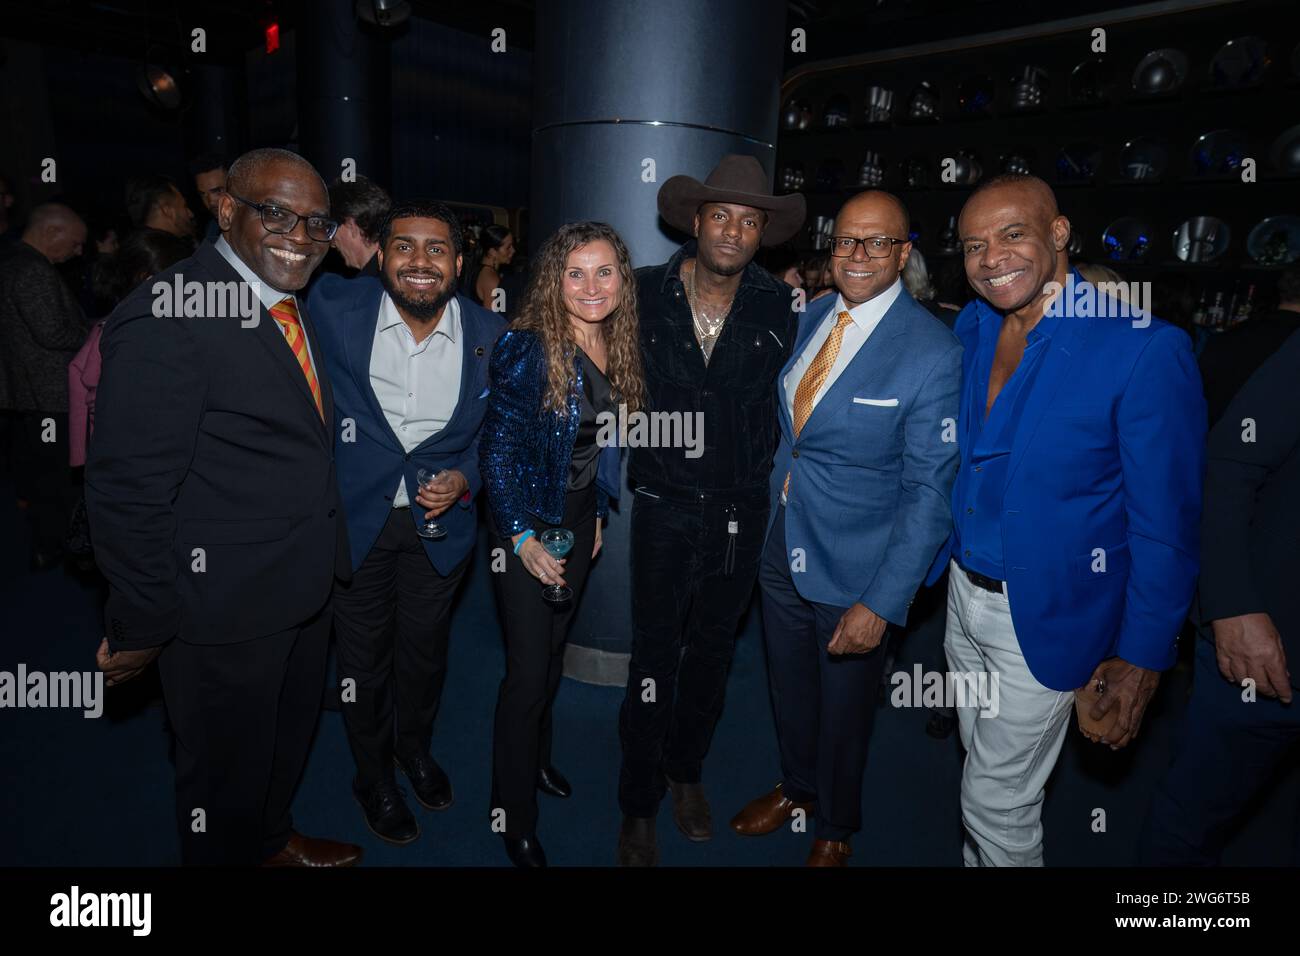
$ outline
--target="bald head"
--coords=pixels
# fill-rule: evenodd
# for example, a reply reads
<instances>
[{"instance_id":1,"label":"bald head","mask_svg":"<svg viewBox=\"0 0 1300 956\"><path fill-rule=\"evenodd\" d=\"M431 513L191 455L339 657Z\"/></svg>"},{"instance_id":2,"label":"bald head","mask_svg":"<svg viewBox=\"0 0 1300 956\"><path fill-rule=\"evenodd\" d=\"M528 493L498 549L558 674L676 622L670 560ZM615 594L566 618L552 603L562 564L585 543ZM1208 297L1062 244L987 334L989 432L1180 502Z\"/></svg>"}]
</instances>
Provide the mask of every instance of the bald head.
<instances>
[{"instance_id":1,"label":"bald head","mask_svg":"<svg viewBox=\"0 0 1300 956\"><path fill-rule=\"evenodd\" d=\"M87 227L79 215L69 207L60 203L48 202L34 207L22 236L23 241L43 254L50 262L58 264L80 255L87 236Z\"/></svg>"},{"instance_id":2,"label":"bald head","mask_svg":"<svg viewBox=\"0 0 1300 956\"><path fill-rule=\"evenodd\" d=\"M993 178L976 189L963 207L958 224L967 278L975 292L1004 313L1024 313L1025 318L1035 320L1041 316L1045 285L1054 281L1064 284L1068 268L1067 246L1070 238L1070 222L1060 214L1053 191L1041 178L1027 175L1006 175Z\"/></svg>"},{"instance_id":3,"label":"bald head","mask_svg":"<svg viewBox=\"0 0 1300 956\"><path fill-rule=\"evenodd\" d=\"M888 290L897 280L911 250L909 241L910 218L905 207L897 197L885 191L873 190L854 195L840 210L834 225L830 269L833 281L850 310ZM879 243L880 248L868 250L866 243L854 243L850 256L842 255L838 245L848 246L855 239L891 240Z\"/></svg>"},{"instance_id":4,"label":"bald head","mask_svg":"<svg viewBox=\"0 0 1300 956\"><path fill-rule=\"evenodd\" d=\"M259 148L241 155L230 167L226 175L226 188L243 196L253 189L255 184L269 176L278 179L287 176L300 176L315 180L322 190L326 189L324 182L310 162L301 156L288 150L276 148Z\"/></svg>"}]
</instances>

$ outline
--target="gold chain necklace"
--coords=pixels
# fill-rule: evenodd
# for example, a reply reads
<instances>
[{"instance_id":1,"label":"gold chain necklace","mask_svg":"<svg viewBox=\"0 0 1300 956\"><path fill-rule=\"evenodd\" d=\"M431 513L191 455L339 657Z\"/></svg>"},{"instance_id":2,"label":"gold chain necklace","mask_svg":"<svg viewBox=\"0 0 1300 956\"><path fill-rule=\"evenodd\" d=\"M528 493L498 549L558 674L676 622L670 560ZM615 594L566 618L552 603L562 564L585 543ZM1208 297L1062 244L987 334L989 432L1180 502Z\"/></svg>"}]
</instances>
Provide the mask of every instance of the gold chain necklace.
<instances>
[{"instance_id":1,"label":"gold chain necklace","mask_svg":"<svg viewBox=\"0 0 1300 956\"><path fill-rule=\"evenodd\" d=\"M691 308L695 332L707 359L715 340L719 336L734 301L734 294L728 301L724 309L718 315L708 315L698 297L695 283L697 264L692 263L687 290L688 303Z\"/></svg>"}]
</instances>

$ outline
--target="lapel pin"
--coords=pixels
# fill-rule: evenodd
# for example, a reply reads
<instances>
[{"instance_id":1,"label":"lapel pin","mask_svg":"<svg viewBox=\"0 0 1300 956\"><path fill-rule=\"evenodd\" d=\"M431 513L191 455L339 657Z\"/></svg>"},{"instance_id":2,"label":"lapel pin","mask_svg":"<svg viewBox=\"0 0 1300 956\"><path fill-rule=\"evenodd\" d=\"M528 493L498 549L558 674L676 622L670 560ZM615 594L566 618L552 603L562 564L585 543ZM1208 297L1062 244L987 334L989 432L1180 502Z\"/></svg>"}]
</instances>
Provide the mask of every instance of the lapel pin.
<instances>
[{"instance_id":1,"label":"lapel pin","mask_svg":"<svg viewBox=\"0 0 1300 956\"><path fill-rule=\"evenodd\" d=\"M479 346L475 348L475 355L478 357L482 357L485 351L483 346Z\"/></svg>"}]
</instances>

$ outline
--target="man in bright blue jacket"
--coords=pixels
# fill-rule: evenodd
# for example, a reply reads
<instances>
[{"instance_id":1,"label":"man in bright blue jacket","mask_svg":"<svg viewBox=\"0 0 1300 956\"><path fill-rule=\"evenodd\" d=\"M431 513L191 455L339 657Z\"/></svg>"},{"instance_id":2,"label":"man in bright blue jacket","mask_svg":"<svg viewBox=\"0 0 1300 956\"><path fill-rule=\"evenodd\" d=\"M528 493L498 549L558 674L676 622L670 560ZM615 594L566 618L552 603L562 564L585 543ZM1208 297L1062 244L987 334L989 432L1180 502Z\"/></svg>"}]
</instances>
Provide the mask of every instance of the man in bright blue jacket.
<instances>
[{"instance_id":1,"label":"man in bright blue jacket","mask_svg":"<svg viewBox=\"0 0 1300 956\"><path fill-rule=\"evenodd\" d=\"M353 580L334 595L336 638L343 713L358 772L352 788L372 832L392 844L409 844L420 830L395 782L395 766L405 773L421 806L437 811L452 805L451 781L430 754L432 727L444 681L451 605L476 541L475 496L479 493L478 436L488 403L487 369L492 347L505 325L501 318L454 292L461 263L461 230L453 213L438 202L395 205L381 229L379 254L380 279L322 277L308 300L317 325L323 358L335 387L335 457L350 543ZM433 483L418 483L420 470L439 476ZM439 527L430 537L429 518Z\"/></svg>"},{"instance_id":2,"label":"man in bright blue jacket","mask_svg":"<svg viewBox=\"0 0 1300 956\"><path fill-rule=\"evenodd\" d=\"M991 706L958 708L965 759L961 789L966 865L1042 865L1042 795L1064 740L1076 688L1101 689L1100 701L1085 708L1102 742L1119 749L1133 740L1160 675L1175 660L1175 644L1196 583L1206 416L1196 364L1187 335L1139 308L1145 297L1113 298L1087 283L1067 262L1070 222L1059 213L1050 186L1032 176L999 176L976 189L961 212L959 230L968 281L979 296L960 313L953 329L964 344L962 398L957 434L962 459L952 498L953 535L931 571L931 582L950 567L946 653L955 678L972 687L981 676L998 692Z\"/></svg>"}]
</instances>

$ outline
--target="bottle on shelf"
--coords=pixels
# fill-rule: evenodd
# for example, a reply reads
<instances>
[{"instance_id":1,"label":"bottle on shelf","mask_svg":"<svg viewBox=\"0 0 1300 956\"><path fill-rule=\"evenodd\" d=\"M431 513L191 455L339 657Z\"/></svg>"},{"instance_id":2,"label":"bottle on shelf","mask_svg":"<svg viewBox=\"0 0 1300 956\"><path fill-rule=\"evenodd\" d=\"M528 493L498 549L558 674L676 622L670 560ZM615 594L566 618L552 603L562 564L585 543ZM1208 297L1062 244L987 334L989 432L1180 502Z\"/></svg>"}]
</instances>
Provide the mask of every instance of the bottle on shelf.
<instances>
[{"instance_id":1,"label":"bottle on shelf","mask_svg":"<svg viewBox=\"0 0 1300 956\"><path fill-rule=\"evenodd\" d=\"M1224 295L1221 291L1215 293L1214 301L1208 309L1206 321L1207 326L1217 329L1223 325L1225 317L1225 310L1223 301Z\"/></svg>"},{"instance_id":2,"label":"bottle on shelf","mask_svg":"<svg viewBox=\"0 0 1300 956\"><path fill-rule=\"evenodd\" d=\"M1247 288L1246 296L1240 301L1231 321L1234 325L1248 320L1253 310L1253 298L1255 290L1254 284L1249 284Z\"/></svg>"},{"instance_id":3,"label":"bottle on shelf","mask_svg":"<svg viewBox=\"0 0 1300 956\"><path fill-rule=\"evenodd\" d=\"M1191 320L1194 326L1204 326L1208 324L1207 319L1208 315L1207 298L1207 293L1203 291L1200 296L1192 314Z\"/></svg>"}]
</instances>

